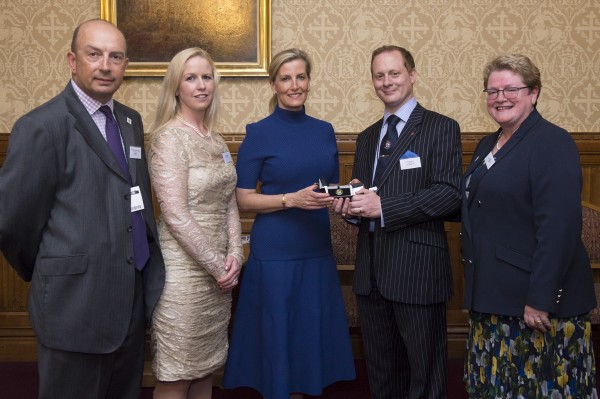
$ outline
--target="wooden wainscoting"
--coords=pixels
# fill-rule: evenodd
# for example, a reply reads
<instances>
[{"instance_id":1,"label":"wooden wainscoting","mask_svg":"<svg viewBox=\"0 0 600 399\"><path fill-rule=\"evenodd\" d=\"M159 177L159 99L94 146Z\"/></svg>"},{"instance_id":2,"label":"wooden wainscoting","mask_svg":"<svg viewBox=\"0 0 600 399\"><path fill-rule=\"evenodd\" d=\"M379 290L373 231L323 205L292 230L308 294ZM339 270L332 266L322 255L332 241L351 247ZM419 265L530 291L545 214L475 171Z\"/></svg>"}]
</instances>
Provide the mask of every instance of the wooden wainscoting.
<instances>
[{"instance_id":1,"label":"wooden wainscoting","mask_svg":"<svg viewBox=\"0 0 600 399\"><path fill-rule=\"evenodd\" d=\"M27 305L29 287L28 283L23 282L0 254L0 361L30 361L36 359L36 341L29 320ZM0 167L3 163L8 145L9 133L0 133Z\"/></svg>"},{"instance_id":2,"label":"wooden wainscoting","mask_svg":"<svg viewBox=\"0 0 600 399\"><path fill-rule=\"evenodd\" d=\"M35 361L35 339L28 320L27 305L28 285L21 280L3 258L0 259L0 361ZM446 230L450 246L454 279L454 296L448 303L448 325L449 353L451 357L463 357L465 350L465 342L467 335L467 315L462 309L462 294L463 290L462 269L460 262L460 241L459 237L460 225L456 223L446 223ZM600 206L600 133L572 133L580 151L584 181L583 200ZM355 147L356 133L337 133L340 168L340 182L348 182L351 178ZM463 168L468 165L476 144L485 135L482 133L462 133L463 149ZM340 267L340 277L345 296L351 298L350 290L353 265L344 262ZM224 135L234 159L244 135L244 133ZM352 327L355 357L363 357L359 329ZM241 215L243 233L248 235L255 215L245 213ZM6 154L9 133L0 133L0 166ZM600 270L595 270L594 281L600 283ZM151 375L146 375L145 384L152 384ZM350 312L349 317L351 319L356 316Z\"/></svg>"}]
</instances>

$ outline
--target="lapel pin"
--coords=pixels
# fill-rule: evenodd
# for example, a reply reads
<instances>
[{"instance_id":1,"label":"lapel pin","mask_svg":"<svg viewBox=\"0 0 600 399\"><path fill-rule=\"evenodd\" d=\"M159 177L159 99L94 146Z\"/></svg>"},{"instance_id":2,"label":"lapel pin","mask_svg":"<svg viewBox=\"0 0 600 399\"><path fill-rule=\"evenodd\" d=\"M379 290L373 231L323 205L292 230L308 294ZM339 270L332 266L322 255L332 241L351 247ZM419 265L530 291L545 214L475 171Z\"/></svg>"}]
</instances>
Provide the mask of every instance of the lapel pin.
<instances>
[{"instance_id":1,"label":"lapel pin","mask_svg":"<svg viewBox=\"0 0 600 399\"><path fill-rule=\"evenodd\" d=\"M132 123L132 122L131 118L127 117L126 120L127 124L131 125Z\"/></svg>"}]
</instances>

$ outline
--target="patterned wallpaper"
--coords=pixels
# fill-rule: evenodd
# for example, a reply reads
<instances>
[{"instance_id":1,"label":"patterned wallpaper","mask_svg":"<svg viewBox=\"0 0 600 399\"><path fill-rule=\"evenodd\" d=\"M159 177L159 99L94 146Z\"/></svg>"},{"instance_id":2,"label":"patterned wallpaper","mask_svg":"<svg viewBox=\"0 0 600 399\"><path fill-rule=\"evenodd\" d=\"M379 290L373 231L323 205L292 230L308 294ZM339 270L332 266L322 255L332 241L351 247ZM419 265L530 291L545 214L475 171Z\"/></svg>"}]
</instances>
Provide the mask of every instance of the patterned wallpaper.
<instances>
[{"instance_id":1,"label":"patterned wallpaper","mask_svg":"<svg viewBox=\"0 0 600 399\"><path fill-rule=\"evenodd\" d=\"M538 108L545 117L573 132L600 132L600 1L593 0L272 0L272 53L290 47L300 47L313 57L314 69L312 87L307 107L312 115L330 121L338 132L358 132L380 117L383 110L373 91L369 74L370 53L381 44L398 44L411 50L416 60L418 75L415 91L418 101L427 107L457 119L465 132L481 132L495 130L495 126L487 115L484 104L481 73L485 62L499 53L518 52L528 55L541 68L543 87ZM63 89L69 77L65 54L68 49L73 28L80 22L100 15L100 0L0 0L0 133L9 132L14 122L19 116L52 97ZM223 78L222 85L221 131L225 133L242 133L246 124L266 116L270 91L266 78ZM128 78L116 97L141 112L147 126L152 119L160 84L160 78Z\"/></svg>"}]
</instances>

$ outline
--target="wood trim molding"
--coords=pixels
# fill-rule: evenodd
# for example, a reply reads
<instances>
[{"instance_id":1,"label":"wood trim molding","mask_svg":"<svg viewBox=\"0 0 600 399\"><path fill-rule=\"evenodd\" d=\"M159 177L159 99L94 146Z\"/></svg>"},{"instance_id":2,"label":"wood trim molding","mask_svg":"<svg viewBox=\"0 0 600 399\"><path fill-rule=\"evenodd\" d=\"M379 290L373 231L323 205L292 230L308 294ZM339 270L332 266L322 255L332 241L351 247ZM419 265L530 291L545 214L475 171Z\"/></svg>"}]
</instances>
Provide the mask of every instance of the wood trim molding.
<instances>
[{"instance_id":1,"label":"wood trim molding","mask_svg":"<svg viewBox=\"0 0 600 399\"><path fill-rule=\"evenodd\" d=\"M571 134L579 149L582 157L582 163L586 156L600 156L600 132L576 132ZM359 132L336 132L336 138L340 154L353 154L356 140L358 136ZM478 142L490 132L462 132L461 137L463 148L463 154L471 156ZM246 133L241 132L237 133L226 133L222 135L228 144L232 153L236 153ZM8 132L0 132L0 165L6 155L10 133Z\"/></svg>"},{"instance_id":2,"label":"wood trim molding","mask_svg":"<svg viewBox=\"0 0 600 399\"><path fill-rule=\"evenodd\" d=\"M10 134L8 133L0 133L0 166L3 162L4 158L5 158L8 147L8 139Z\"/></svg>"}]
</instances>

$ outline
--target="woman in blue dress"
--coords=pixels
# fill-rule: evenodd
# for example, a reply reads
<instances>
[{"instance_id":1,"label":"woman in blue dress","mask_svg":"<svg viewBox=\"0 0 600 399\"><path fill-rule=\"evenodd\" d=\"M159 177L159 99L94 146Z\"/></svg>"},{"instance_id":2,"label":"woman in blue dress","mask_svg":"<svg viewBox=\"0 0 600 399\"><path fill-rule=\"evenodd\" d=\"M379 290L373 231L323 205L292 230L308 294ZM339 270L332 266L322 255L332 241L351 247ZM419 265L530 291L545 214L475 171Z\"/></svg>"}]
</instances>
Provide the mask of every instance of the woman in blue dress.
<instances>
[{"instance_id":1,"label":"woman in blue dress","mask_svg":"<svg viewBox=\"0 0 600 399\"><path fill-rule=\"evenodd\" d=\"M332 124L307 116L304 105L310 88L311 63L306 53L295 48L280 52L274 57L269 70L269 79L274 95L270 103L272 114L263 120L248 125L245 139L240 147L237 162L238 180L236 194L241 212L257 212L251 233L250 254L242 279L223 384L225 388L244 386L255 388L267 399L302 398L303 394L319 395L324 387L336 381L355 379L355 372L347 322L331 241L328 206L332 203L332 196L315 191L318 178L334 183L339 180L338 153Z\"/></svg>"}]
</instances>

